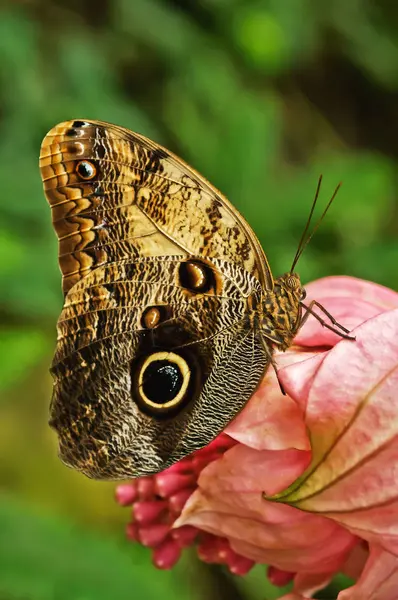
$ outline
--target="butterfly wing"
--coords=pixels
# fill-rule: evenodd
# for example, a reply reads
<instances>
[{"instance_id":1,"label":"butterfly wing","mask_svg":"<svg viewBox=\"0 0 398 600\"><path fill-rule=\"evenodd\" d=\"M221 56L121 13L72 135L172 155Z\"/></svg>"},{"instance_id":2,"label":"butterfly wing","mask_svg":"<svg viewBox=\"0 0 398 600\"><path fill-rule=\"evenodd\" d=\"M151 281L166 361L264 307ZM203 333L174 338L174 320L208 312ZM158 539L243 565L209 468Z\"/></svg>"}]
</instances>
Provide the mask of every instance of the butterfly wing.
<instances>
[{"instance_id":1,"label":"butterfly wing","mask_svg":"<svg viewBox=\"0 0 398 600\"><path fill-rule=\"evenodd\" d=\"M257 280L241 268L221 260L207 261L206 266L212 274L212 284L203 292L194 294L182 285L181 274L186 260L178 256L141 259L114 263L93 271L74 286L67 296L58 324L58 345L52 368L54 391L51 410L51 423L58 432L61 458L67 464L94 478L120 479L158 472L214 439L241 409L255 389L265 369L267 360L260 340L247 318L247 297L259 292ZM152 328L153 320L144 318L158 308L158 323Z\"/></svg>"},{"instance_id":2,"label":"butterfly wing","mask_svg":"<svg viewBox=\"0 0 398 600\"><path fill-rule=\"evenodd\" d=\"M265 255L253 231L227 199L199 174L180 159L145 137L107 123L75 120L62 123L52 129L43 140L40 156L40 164L45 193L52 209L53 223L59 239L59 257L65 293L82 277L92 269L110 262L141 256L158 256L182 254L229 260L241 266L256 277L265 288L272 290L273 280Z\"/></svg>"},{"instance_id":3,"label":"butterfly wing","mask_svg":"<svg viewBox=\"0 0 398 600\"><path fill-rule=\"evenodd\" d=\"M59 258L66 301L58 323L58 341L52 369L55 384L50 419L59 436L61 459L94 478L122 478L157 472L211 441L243 407L260 381L268 360L253 323L253 315L262 293L261 288L272 289L273 279L261 247L247 223L218 191L185 163L150 140L118 127L94 121L69 121L51 129L42 143L40 163L45 193L52 209L53 223L59 239Z\"/></svg>"}]
</instances>

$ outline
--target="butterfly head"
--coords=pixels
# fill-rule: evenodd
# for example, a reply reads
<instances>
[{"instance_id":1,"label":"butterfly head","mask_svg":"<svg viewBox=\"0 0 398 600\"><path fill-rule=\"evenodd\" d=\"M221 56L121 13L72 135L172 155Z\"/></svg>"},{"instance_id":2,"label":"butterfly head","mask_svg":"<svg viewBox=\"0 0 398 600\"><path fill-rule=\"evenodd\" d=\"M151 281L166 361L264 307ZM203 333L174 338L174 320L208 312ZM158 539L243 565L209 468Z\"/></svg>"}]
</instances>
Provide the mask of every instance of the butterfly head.
<instances>
[{"instance_id":1,"label":"butterfly head","mask_svg":"<svg viewBox=\"0 0 398 600\"><path fill-rule=\"evenodd\" d=\"M278 297L285 310L289 313L291 311L295 314L300 307L300 303L306 298L306 291L301 282L300 277L297 273L288 272L275 280L274 287L274 291L276 291Z\"/></svg>"}]
</instances>

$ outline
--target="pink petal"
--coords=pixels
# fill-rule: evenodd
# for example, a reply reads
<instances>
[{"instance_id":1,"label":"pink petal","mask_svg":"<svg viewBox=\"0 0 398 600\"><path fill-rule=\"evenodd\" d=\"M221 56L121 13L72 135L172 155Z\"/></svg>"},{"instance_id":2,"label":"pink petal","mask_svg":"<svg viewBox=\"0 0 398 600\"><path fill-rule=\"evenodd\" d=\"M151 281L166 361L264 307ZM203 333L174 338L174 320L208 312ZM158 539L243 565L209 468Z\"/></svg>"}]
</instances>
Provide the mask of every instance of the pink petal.
<instances>
[{"instance_id":1,"label":"pink petal","mask_svg":"<svg viewBox=\"0 0 398 600\"><path fill-rule=\"evenodd\" d=\"M289 365L280 371L280 378L286 392L296 403L300 408L302 415L306 411L308 396L315 377L328 352L327 350L322 352L314 353L307 352L302 354L305 360Z\"/></svg>"},{"instance_id":2,"label":"pink petal","mask_svg":"<svg viewBox=\"0 0 398 600\"><path fill-rule=\"evenodd\" d=\"M212 497L202 490L197 490L187 503L180 518L176 521L176 526L190 524L215 535L228 538L234 551L258 563L271 564L280 569L293 572L302 571L314 573L327 571L336 572L344 562L356 540L351 534L330 520L303 512L288 506L263 500L259 493L238 493L226 495L222 490L217 497Z\"/></svg>"},{"instance_id":3,"label":"pink petal","mask_svg":"<svg viewBox=\"0 0 398 600\"><path fill-rule=\"evenodd\" d=\"M398 308L398 293L384 286L369 281L347 276L329 276L312 282L306 285L307 297L317 299L321 304L325 298L343 298L360 299L368 303L379 307L382 312L396 308Z\"/></svg>"},{"instance_id":4,"label":"pink petal","mask_svg":"<svg viewBox=\"0 0 398 600\"><path fill-rule=\"evenodd\" d=\"M356 342L342 341L328 353L317 372L308 396L306 422L309 429L313 455L312 464L305 475L288 491L280 495L279 499L305 510L321 513L336 520L364 539L380 543L386 549L398 554L398 427L398 310L392 310L379 315L369 320L355 330Z\"/></svg>"},{"instance_id":5,"label":"pink petal","mask_svg":"<svg viewBox=\"0 0 398 600\"><path fill-rule=\"evenodd\" d=\"M296 575L294 579L294 591L301 594L305 594L307 596L312 597L312 595L326 587L330 582L332 578L335 573L333 572L323 573L322 572L316 573L309 573L303 572Z\"/></svg>"},{"instance_id":6,"label":"pink petal","mask_svg":"<svg viewBox=\"0 0 398 600\"><path fill-rule=\"evenodd\" d=\"M310 448L307 432L303 416L306 403L302 403L303 389L291 393L292 381L304 386L309 389L314 375L327 352L305 350L295 346L285 352L276 352L275 356L279 377L291 398L282 394L272 367L267 371L266 376L255 393L238 416L230 423L225 432L234 439L245 445L258 450L282 450L290 448L305 450ZM295 377L295 367L300 372L300 378Z\"/></svg>"},{"instance_id":7,"label":"pink petal","mask_svg":"<svg viewBox=\"0 0 398 600\"><path fill-rule=\"evenodd\" d=\"M228 538L235 552L258 562L271 564L283 570L295 572L302 570L313 572L335 571L343 564L355 540L353 536L332 521L305 513L284 505L265 501L262 496L263 491L270 495L277 490L284 489L299 477L307 467L311 458L310 452L293 449L281 451L258 451L238 443L219 459L208 465L202 472L198 480L199 488L187 502L180 518L175 522L176 527L189 524L219 536Z\"/></svg>"},{"instance_id":8,"label":"pink petal","mask_svg":"<svg viewBox=\"0 0 398 600\"><path fill-rule=\"evenodd\" d=\"M283 450L289 448L296 448L302 450L309 450L309 442L301 408L294 400L282 394L274 372L270 367L265 379L239 415L230 423L225 432L236 440L247 446L260 450ZM286 356L291 362L300 361L307 357L304 353L296 352L291 352L277 357L278 363L286 362Z\"/></svg>"},{"instance_id":9,"label":"pink petal","mask_svg":"<svg viewBox=\"0 0 398 600\"><path fill-rule=\"evenodd\" d=\"M339 593L338 600L397 600L398 596L398 558L390 553L386 552L376 545L371 550L369 559L359 579L355 585Z\"/></svg>"},{"instance_id":10,"label":"pink petal","mask_svg":"<svg viewBox=\"0 0 398 600\"><path fill-rule=\"evenodd\" d=\"M260 451L254 450L242 444L238 444L226 452L220 459L209 464L201 473L198 480L199 487L213 496L222 498L226 495L236 495L236 501L240 502L241 494L256 494L256 505L261 506L261 499L263 491L268 495L272 495L286 488L302 474L311 462L311 454L309 450L304 451L291 448L287 450L275 451L266 450ZM247 507L247 497L243 495L243 506Z\"/></svg>"},{"instance_id":11,"label":"pink petal","mask_svg":"<svg viewBox=\"0 0 398 600\"><path fill-rule=\"evenodd\" d=\"M367 561L369 556L369 547L366 541L361 541L353 548L341 570L342 573L355 580L360 576Z\"/></svg>"},{"instance_id":12,"label":"pink petal","mask_svg":"<svg viewBox=\"0 0 398 600\"><path fill-rule=\"evenodd\" d=\"M308 305L313 300L317 300L342 325L351 330L368 319L381 313L398 307L398 294L388 288L366 281L350 277L341 276L324 278L306 285L307 297L304 304ZM296 344L305 346L326 345L333 346L339 341L340 337L322 326L315 318L310 316L303 328L299 332L295 339ZM316 312L330 324L327 318L317 307Z\"/></svg>"}]
</instances>

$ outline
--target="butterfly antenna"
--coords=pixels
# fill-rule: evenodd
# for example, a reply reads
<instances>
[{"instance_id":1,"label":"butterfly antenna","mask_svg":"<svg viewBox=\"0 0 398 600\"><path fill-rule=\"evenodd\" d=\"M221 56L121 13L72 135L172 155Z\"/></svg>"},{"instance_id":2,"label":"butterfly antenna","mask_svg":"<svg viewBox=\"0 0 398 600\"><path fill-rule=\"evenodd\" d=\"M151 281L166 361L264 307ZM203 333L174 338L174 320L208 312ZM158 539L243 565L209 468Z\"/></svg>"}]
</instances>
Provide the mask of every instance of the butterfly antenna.
<instances>
[{"instance_id":1,"label":"butterfly antenna","mask_svg":"<svg viewBox=\"0 0 398 600\"><path fill-rule=\"evenodd\" d=\"M320 187L322 180L322 175L318 179L318 184L314 200L311 209L309 217L298 247L298 249L294 258L291 269L291 273L293 271L297 263L303 252L318 229L324 218L335 198L342 184L341 182L337 185L334 191L332 196L326 206L320 217L316 223L312 231L305 240L305 235L307 234L309 227L314 211L319 195Z\"/></svg>"},{"instance_id":2,"label":"butterfly antenna","mask_svg":"<svg viewBox=\"0 0 398 600\"><path fill-rule=\"evenodd\" d=\"M316 205L318 200L323 176L322 177L322 173L319 177L317 186L314 198L308 219L299 242L297 250L291 268L291 272L293 272L294 268L297 263L301 253L301 249L304 243L305 237L308 231Z\"/></svg>"}]
</instances>

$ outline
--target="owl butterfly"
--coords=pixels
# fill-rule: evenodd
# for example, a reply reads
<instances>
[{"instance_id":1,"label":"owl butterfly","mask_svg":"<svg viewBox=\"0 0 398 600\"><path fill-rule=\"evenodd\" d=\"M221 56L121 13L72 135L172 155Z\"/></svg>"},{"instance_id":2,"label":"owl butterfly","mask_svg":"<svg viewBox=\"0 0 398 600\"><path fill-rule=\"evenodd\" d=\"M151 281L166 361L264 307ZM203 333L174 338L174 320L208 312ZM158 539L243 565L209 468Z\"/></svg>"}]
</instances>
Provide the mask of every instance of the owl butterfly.
<instances>
[{"instance_id":1,"label":"owl butterfly","mask_svg":"<svg viewBox=\"0 0 398 600\"><path fill-rule=\"evenodd\" d=\"M182 160L147 138L104 122L76 120L59 124L46 135L41 146L40 167L46 196L52 210L53 224L59 240L59 257L65 300L58 324L57 346L51 369L54 382L50 424L58 432L60 457L64 463L96 479L119 479L156 473L213 440L247 403L273 359L274 347L285 351L313 306L304 306L305 291L293 269L308 239L309 219L290 272L274 280L264 252L249 225L223 195Z\"/></svg>"}]
</instances>

